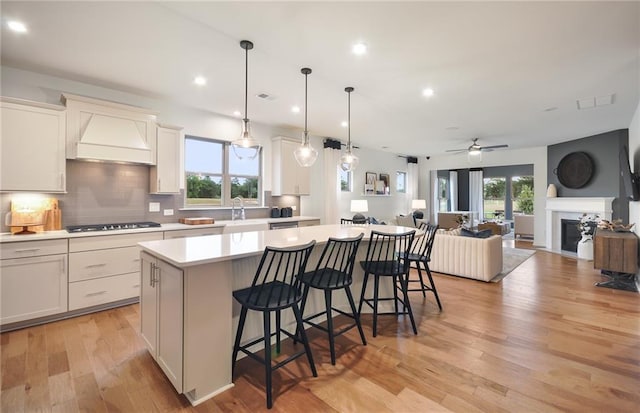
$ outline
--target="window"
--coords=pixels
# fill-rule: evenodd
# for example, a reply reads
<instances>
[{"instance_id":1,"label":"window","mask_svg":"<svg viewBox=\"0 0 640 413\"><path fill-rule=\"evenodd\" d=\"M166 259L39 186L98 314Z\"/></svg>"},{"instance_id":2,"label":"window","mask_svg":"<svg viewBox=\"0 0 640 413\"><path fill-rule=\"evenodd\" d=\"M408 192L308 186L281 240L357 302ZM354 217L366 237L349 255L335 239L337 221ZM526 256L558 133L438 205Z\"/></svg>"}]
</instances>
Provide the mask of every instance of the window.
<instances>
[{"instance_id":1,"label":"window","mask_svg":"<svg viewBox=\"0 0 640 413\"><path fill-rule=\"evenodd\" d=\"M396 192L399 193L406 193L407 173L401 171L397 171L396 176Z\"/></svg>"},{"instance_id":2,"label":"window","mask_svg":"<svg viewBox=\"0 0 640 413\"><path fill-rule=\"evenodd\" d=\"M500 216L504 219L505 209L506 179L505 177L494 177L492 178L484 178L483 182L484 184L484 201L483 206L485 219L493 219Z\"/></svg>"},{"instance_id":3,"label":"window","mask_svg":"<svg viewBox=\"0 0 640 413\"><path fill-rule=\"evenodd\" d=\"M338 168L339 172L340 182L341 191L344 192L351 192L352 190L352 172L350 171L345 171L341 169L343 168Z\"/></svg>"},{"instance_id":4,"label":"window","mask_svg":"<svg viewBox=\"0 0 640 413\"><path fill-rule=\"evenodd\" d=\"M191 136L185 136L185 152L186 206L230 206L231 200L237 196L242 197L245 205L261 205L261 177L260 173L261 159L262 154L252 160L247 159L239 160L230 149L229 143Z\"/></svg>"},{"instance_id":5,"label":"window","mask_svg":"<svg viewBox=\"0 0 640 413\"><path fill-rule=\"evenodd\" d=\"M511 181L512 207L514 211L512 212L520 212L526 214L533 214L533 198L534 194L533 191L534 187L533 176L512 176Z\"/></svg>"},{"instance_id":6,"label":"window","mask_svg":"<svg viewBox=\"0 0 640 413\"><path fill-rule=\"evenodd\" d=\"M448 179L445 177L438 177L438 191L439 207L439 211L448 211Z\"/></svg>"}]
</instances>

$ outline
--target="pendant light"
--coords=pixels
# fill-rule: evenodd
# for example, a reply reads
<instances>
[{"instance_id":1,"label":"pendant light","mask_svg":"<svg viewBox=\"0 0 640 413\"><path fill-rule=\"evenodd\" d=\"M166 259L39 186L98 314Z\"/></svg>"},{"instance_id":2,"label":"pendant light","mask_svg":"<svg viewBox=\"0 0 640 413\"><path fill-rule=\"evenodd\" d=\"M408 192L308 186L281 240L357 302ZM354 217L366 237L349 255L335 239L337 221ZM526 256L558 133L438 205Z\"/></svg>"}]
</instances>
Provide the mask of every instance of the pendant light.
<instances>
[{"instance_id":1,"label":"pendant light","mask_svg":"<svg viewBox=\"0 0 640 413\"><path fill-rule=\"evenodd\" d=\"M245 40L241 40L240 45L245 51L245 84L244 117L242 120L242 132L240 138L232 141L231 146L237 158L241 159L254 159L260 151L261 147L260 143L251 134L250 120L248 119L247 112L248 90L248 50L252 49L254 45L251 41Z\"/></svg>"},{"instance_id":2,"label":"pendant light","mask_svg":"<svg viewBox=\"0 0 640 413\"><path fill-rule=\"evenodd\" d=\"M346 87L345 90L348 94L348 139L346 148L346 152L341 156L340 162L340 166L342 170L347 172L352 171L356 169L359 163L359 158L352 153L352 149L350 135L350 96L354 89L353 87Z\"/></svg>"},{"instance_id":3,"label":"pendant light","mask_svg":"<svg viewBox=\"0 0 640 413\"><path fill-rule=\"evenodd\" d=\"M301 144L294 152L295 159L301 167L309 167L313 165L317 158L318 154L317 150L312 147L309 140L307 124L307 81L308 75L313 71L309 68L302 68L301 73L305 75L305 124Z\"/></svg>"}]
</instances>

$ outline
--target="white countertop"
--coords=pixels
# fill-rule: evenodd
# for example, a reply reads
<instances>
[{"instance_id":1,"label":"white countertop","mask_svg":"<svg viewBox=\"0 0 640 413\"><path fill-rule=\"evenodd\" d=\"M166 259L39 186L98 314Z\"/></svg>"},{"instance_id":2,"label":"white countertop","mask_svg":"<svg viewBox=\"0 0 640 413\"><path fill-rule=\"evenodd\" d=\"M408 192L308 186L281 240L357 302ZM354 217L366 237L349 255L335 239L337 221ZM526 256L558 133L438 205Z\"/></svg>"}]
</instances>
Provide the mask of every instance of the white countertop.
<instances>
[{"instance_id":1,"label":"white countertop","mask_svg":"<svg viewBox=\"0 0 640 413\"><path fill-rule=\"evenodd\" d=\"M393 234L416 230L418 236L423 233L415 228L385 225L365 225L361 226L343 225L320 225L314 226L266 231L255 231L239 233L143 242L139 244L143 250L175 266L182 268L254 255L262 254L266 246L287 247L304 244L314 240L319 244L325 243L329 237L340 238L354 237L364 232L363 241L368 241L372 230Z\"/></svg>"},{"instance_id":2,"label":"white countertop","mask_svg":"<svg viewBox=\"0 0 640 413\"><path fill-rule=\"evenodd\" d=\"M213 224L191 225L176 223L161 224L161 227L103 231L89 232L69 233L65 230L39 232L35 234L29 234L17 235L9 233L0 233L0 243L43 240L75 238L81 237L102 236L135 233L169 231L191 229L213 227L223 227L229 225L251 225L265 223L265 224L316 220L320 220L320 217L304 216L295 216L287 218L264 218L240 220L221 220L217 221Z\"/></svg>"}]
</instances>

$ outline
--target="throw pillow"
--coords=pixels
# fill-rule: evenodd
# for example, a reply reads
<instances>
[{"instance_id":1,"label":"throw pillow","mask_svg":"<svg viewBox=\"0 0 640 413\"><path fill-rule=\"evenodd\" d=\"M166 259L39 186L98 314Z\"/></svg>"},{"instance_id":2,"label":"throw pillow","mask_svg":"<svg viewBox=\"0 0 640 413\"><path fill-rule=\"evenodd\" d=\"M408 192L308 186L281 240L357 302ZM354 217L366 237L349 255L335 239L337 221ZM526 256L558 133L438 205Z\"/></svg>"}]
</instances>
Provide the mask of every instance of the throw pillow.
<instances>
[{"instance_id":1,"label":"throw pillow","mask_svg":"<svg viewBox=\"0 0 640 413\"><path fill-rule=\"evenodd\" d=\"M476 232L476 231L469 230L464 228L461 229L461 233L460 235L469 237L478 238L489 238L492 234L492 233L491 229L488 229Z\"/></svg>"}]
</instances>

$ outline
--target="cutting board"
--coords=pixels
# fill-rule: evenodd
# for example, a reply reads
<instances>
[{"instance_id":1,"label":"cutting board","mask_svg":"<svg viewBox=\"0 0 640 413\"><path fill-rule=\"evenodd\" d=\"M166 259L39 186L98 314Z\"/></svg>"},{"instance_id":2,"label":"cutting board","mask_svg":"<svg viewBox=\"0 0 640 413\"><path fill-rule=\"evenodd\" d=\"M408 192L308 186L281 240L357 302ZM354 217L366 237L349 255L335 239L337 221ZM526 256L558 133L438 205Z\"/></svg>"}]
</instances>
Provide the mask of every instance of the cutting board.
<instances>
[{"instance_id":1,"label":"cutting board","mask_svg":"<svg viewBox=\"0 0 640 413\"><path fill-rule=\"evenodd\" d=\"M56 230L62 229L61 218L61 211L58 207L58 200L54 198L46 198L35 201L35 200L28 201L28 208L29 212L25 212L25 208L24 201L11 202L11 223L12 227L10 232L15 233L23 230L20 226L27 222L42 222L42 225L33 226L29 226L28 230L38 232Z\"/></svg>"},{"instance_id":2,"label":"cutting board","mask_svg":"<svg viewBox=\"0 0 640 413\"><path fill-rule=\"evenodd\" d=\"M213 224L215 222L213 218L201 217L198 217L194 218L183 218L179 219L179 222L184 224L191 225Z\"/></svg>"}]
</instances>

